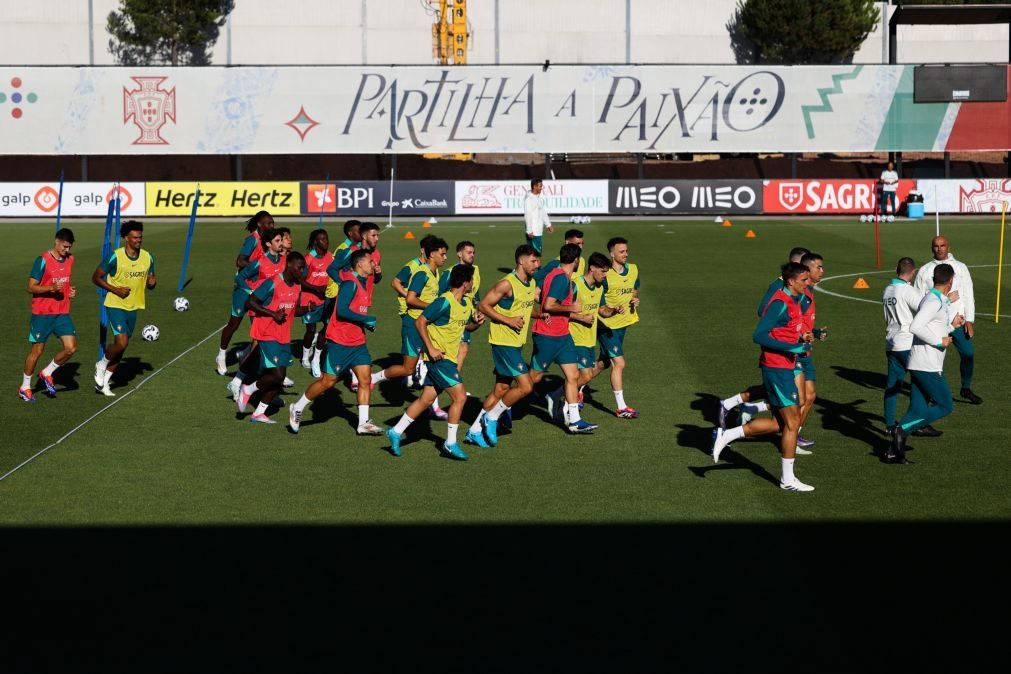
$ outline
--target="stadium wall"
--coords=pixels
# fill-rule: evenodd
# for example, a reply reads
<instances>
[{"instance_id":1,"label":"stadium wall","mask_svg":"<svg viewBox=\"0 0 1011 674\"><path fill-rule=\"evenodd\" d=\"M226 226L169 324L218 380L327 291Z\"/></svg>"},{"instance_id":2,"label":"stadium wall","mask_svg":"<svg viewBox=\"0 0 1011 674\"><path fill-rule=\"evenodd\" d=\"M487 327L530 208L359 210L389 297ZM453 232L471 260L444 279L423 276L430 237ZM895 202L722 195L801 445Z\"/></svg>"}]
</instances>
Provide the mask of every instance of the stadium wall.
<instances>
[{"instance_id":1,"label":"stadium wall","mask_svg":"<svg viewBox=\"0 0 1011 674\"><path fill-rule=\"evenodd\" d=\"M565 0L500 0L480 0L467 5L472 37L468 63L485 65L500 63L608 63L737 64L741 53L734 29L735 0ZM239 0L212 53L212 63L219 65L289 64L296 65L431 64L431 15L424 0L298 0L289 3L272 0ZM119 6L117 0L48 0L44 2L7 2L4 7L5 39L0 42L0 64L29 65L114 65L105 28L107 15ZM1006 62L1009 36L1007 25L984 26L901 26L898 31L898 63L952 62ZM887 46L883 20L854 56L854 64L887 63ZM885 14L895 8L884 2L878 3ZM92 7L90 31L88 6Z\"/></svg>"}]
</instances>

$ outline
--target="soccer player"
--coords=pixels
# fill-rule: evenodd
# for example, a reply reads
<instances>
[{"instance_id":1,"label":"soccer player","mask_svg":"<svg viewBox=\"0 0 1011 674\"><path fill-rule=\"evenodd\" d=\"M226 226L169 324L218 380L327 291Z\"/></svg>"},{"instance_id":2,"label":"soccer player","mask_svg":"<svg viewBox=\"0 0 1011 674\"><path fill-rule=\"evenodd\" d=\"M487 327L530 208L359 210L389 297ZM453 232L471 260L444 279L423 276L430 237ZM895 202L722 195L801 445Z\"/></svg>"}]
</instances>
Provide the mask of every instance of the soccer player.
<instances>
[{"instance_id":1,"label":"soccer player","mask_svg":"<svg viewBox=\"0 0 1011 674\"><path fill-rule=\"evenodd\" d=\"M534 311L537 288L533 278L540 265L540 254L531 245L520 245L514 253L516 268L492 287L480 302L479 310L490 322L488 340L491 346L495 377L495 385L484 401L482 410L466 435L467 442L485 447L498 444L497 421L517 403L533 391L533 383L521 350L527 340Z\"/></svg>"},{"instance_id":2,"label":"soccer player","mask_svg":"<svg viewBox=\"0 0 1011 674\"><path fill-rule=\"evenodd\" d=\"M333 250L335 257L343 250L347 249L360 241L359 230L361 223L359 220L352 219L345 222L343 226L343 231L345 239ZM323 322L328 322L333 312L335 305L335 299L338 293L339 283L337 279L332 278L328 281L325 293L325 306L323 318Z\"/></svg>"},{"instance_id":3,"label":"soccer player","mask_svg":"<svg viewBox=\"0 0 1011 674\"><path fill-rule=\"evenodd\" d=\"M548 216L545 204L541 195L543 190L543 181L539 178L534 178L530 184L531 188L524 197L524 208L525 230L527 243L533 246L540 254L543 249L543 232L545 228L551 233L555 232Z\"/></svg>"},{"instance_id":4,"label":"soccer player","mask_svg":"<svg viewBox=\"0 0 1011 674\"><path fill-rule=\"evenodd\" d=\"M458 260L454 267L464 264L473 266L474 272L472 288L467 297L475 312L479 313L480 293L480 269L475 263L476 247L471 241L460 241L456 247L456 253ZM457 366L461 373L469 350L471 331L465 331L460 345ZM450 271L443 271L440 277L440 294L449 290Z\"/></svg>"},{"instance_id":5,"label":"soccer player","mask_svg":"<svg viewBox=\"0 0 1011 674\"><path fill-rule=\"evenodd\" d=\"M798 356L795 374L798 378L798 389L803 386L800 405L801 417L797 440L798 446L803 452L810 453L810 448L815 442L801 437L800 433L816 399L816 375L812 352L813 341L803 353ZM809 273L808 284L800 298L806 331L811 332L817 341L823 341L828 337L827 325L820 328L814 328L816 315L814 289L824 275L824 258L819 254L811 252L804 255L801 259L801 264L808 268Z\"/></svg>"},{"instance_id":6,"label":"soccer player","mask_svg":"<svg viewBox=\"0 0 1011 674\"><path fill-rule=\"evenodd\" d=\"M260 376L257 380L242 387L237 400L238 411L243 414L251 397L257 392L261 393L260 402L248 421L256 423L272 424L277 423L266 415L270 403L281 390L287 367L292 363L291 345L291 328L294 317L303 315L307 309L300 303L301 281L305 272L305 260L301 253L295 251L285 256L285 265L282 272L261 282L246 301L246 308L254 314L250 333L255 342L259 357Z\"/></svg>"},{"instance_id":7,"label":"soccer player","mask_svg":"<svg viewBox=\"0 0 1011 674\"><path fill-rule=\"evenodd\" d=\"M416 320L417 330L424 345L424 352L429 364L422 395L410 405L395 426L386 432L391 444L391 454L401 456L400 445L405 430L436 400L439 391L445 391L450 397L451 403L448 413L447 438L439 449L446 455L457 460L468 460L468 456L460 447L457 440L458 429L466 397L466 391L456 361L463 331L476 329L484 319L473 319L473 309L466 297L473 284L473 267L469 265L458 265L451 271L449 291L437 297L423 309ZM428 257L439 254L436 248Z\"/></svg>"},{"instance_id":8,"label":"soccer player","mask_svg":"<svg viewBox=\"0 0 1011 674\"><path fill-rule=\"evenodd\" d=\"M610 382L616 402L616 417L630 419L639 417L639 412L626 404L624 397L623 375L626 364L623 348L623 344L627 328L639 322L638 310L640 281L637 265L628 263L629 252L627 240L621 237L614 237L607 242L608 252L611 258L611 266L607 274L604 302L607 306L625 309L600 319L598 338L601 348L600 356L596 368L598 373L607 368L611 367Z\"/></svg>"},{"instance_id":9,"label":"soccer player","mask_svg":"<svg viewBox=\"0 0 1011 674\"><path fill-rule=\"evenodd\" d=\"M960 375L961 379L960 396L975 405L982 404L983 399L972 391L974 368L974 329L975 307L973 283L967 266L952 256L947 238L943 236L935 236L932 241L933 258L919 269L914 286L924 294L929 292L934 285L933 278L933 269L942 264L949 264L954 270L953 291L958 293L952 308L953 313L964 315L964 324L951 332L952 341L960 357Z\"/></svg>"},{"instance_id":10,"label":"soccer player","mask_svg":"<svg viewBox=\"0 0 1011 674\"><path fill-rule=\"evenodd\" d=\"M780 488L793 491L813 491L814 487L801 482L794 474L794 464L797 444L796 439L800 424L799 395L794 373L797 357L815 337L806 329L799 299L807 286L809 275L808 268L799 263L790 262L782 268L784 288L777 291L767 305L753 334L753 339L761 348L760 364L764 386L774 417L770 418L753 419L748 424L728 429L717 427L713 433L712 455L714 463L718 462L720 454L727 445L737 439L781 432L782 436L780 444L782 472Z\"/></svg>"},{"instance_id":11,"label":"soccer player","mask_svg":"<svg viewBox=\"0 0 1011 674\"><path fill-rule=\"evenodd\" d=\"M124 246L117 249L97 267L92 277L92 283L107 291L104 303L114 338L113 344L104 348L104 357L96 362L94 378L96 391L108 397L115 396L110 387L111 378L120 363L136 324L137 312L145 307L146 290L156 288L153 256L141 248L143 236L143 225L140 221L130 220L121 225L120 234L124 241Z\"/></svg>"},{"instance_id":12,"label":"soccer player","mask_svg":"<svg viewBox=\"0 0 1011 674\"><path fill-rule=\"evenodd\" d=\"M582 252L584 244L584 234L581 230L575 229L570 229L565 232L564 237L564 243L577 245ZM538 284L542 283L545 276L551 271L560 265L560 259L557 257L541 267L535 276L535 280ZM580 255L573 275L574 279L583 276L586 272L586 260Z\"/></svg>"},{"instance_id":13,"label":"soccer player","mask_svg":"<svg viewBox=\"0 0 1011 674\"><path fill-rule=\"evenodd\" d=\"M349 255L350 277L343 279L340 283L334 312L326 326L326 357L322 376L310 385L301 398L289 408L289 425L293 433L299 432L303 412L306 406L320 395L333 387L344 372L351 371L356 372L358 380L367 380L371 374L372 359L367 349L365 331L374 332L377 318L368 314L372 301L370 282L374 272L374 264L370 251L360 248ZM357 391L358 415L357 434L362 435L380 435L383 431L369 418L370 386L360 386Z\"/></svg>"},{"instance_id":14,"label":"soccer player","mask_svg":"<svg viewBox=\"0 0 1011 674\"><path fill-rule=\"evenodd\" d=\"M365 250L370 256L373 263L372 267L373 271L366 277L366 291L371 305L373 291L375 283L381 281L382 277L381 264L381 254L378 249L379 237L379 226L373 222L360 223L358 230L359 241L348 248L338 251L333 262L327 270L331 280L339 283L345 280L353 280L353 274L350 263L351 254L358 250ZM351 383L350 387L352 391L357 391L358 381L356 373L353 368L350 372Z\"/></svg>"},{"instance_id":15,"label":"soccer player","mask_svg":"<svg viewBox=\"0 0 1011 674\"><path fill-rule=\"evenodd\" d=\"M266 211L260 211L247 221L246 226L247 235L236 259L236 265L237 271L241 271L246 266L262 257L264 251L261 245L261 234L268 229L273 229L274 225L273 217ZM233 287L232 300L232 308L228 322L222 331L219 343L219 351L215 360L217 373L223 376L227 374L227 350L234 333L240 325L244 313L243 308L247 293L237 293Z\"/></svg>"},{"instance_id":16,"label":"soccer player","mask_svg":"<svg viewBox=\"0 0 1011 674\"><path fill-rule=\"evenodd\" d=\"M317 324L324 321L325 302L309 293L302 293L302 301L307 310L301 318L305 328L302 344L303 348L301 363L304 368L311 370L314 377L320 377L320 357L325 345L325 330L320 331L317 338ZM329 251L328 232L324 229L317 229L310 232L307 252L305 256L306 268L305 283L324 292L329 280L327 269L334 259L333 253Z\"/></svg>"},{"instance_id":17,"label":"soccer player","mask_svg":"<svg viewBox=\"0 0 1011 674\"><path fill-rule=\"evenodd\" d=\"M903 464L911 463L905 456L905 442L910 433L950 414L953 408L953 401L950 389L943 373L943 363L946 348L956 342L951 333L967 324L964 315L955 312L955 304L947 296L952 290L956 273L951 264L937 264L933 270L933 287L921 300L910 327L914 338L908 364L912 382L909 409L899 421L892 435L892 443L885 457L886 462Z\"/></svg>"},{"instance_id":18,"label":"soccer player","mask_svg":"<svg viewBox=\"0 0 1011 674\"><path fill-rule=\"evenodd\" d=\"M578 404L578 356L569 329L570 315L581 313L582 307L574 292L574 286L570 278L580 252L578 245L566 244L560 248L561 265L546 276L539 297L542 315L547 314L546 318L535 318L533 325L533 347L531 380L535 385L543 379L546 370L553 363L557 363L564 374L564 394L565 406L562 417L569 432L575 434L592 432L598 427L581 419ZM556 399L548 395L547 400L549 416L554 417Z\"/></svg>"},{"instance_id":19,"label":"soccer player","mask_svg":"<svg viewBox=\"0 0 1011 674\"><path fill-rule=\"evenodd\" d=\"M72 357L77 348L76 331L70 316L70 301L76 297L76 288L72 283L72 273L74 261L71 251L75 241L74 233L69 228L62 228L56 232L53 248L35 259L27 284L27 291L31 296L31 317L29 335L30 348L23 368L23 381L17 395L26 402L35 402L31 384L32 376L50 335L55 335L61 340L62 348L47 366L40 372L39 379L51 398L57 394L52 374Z\"/></svg>"}]
</instances>

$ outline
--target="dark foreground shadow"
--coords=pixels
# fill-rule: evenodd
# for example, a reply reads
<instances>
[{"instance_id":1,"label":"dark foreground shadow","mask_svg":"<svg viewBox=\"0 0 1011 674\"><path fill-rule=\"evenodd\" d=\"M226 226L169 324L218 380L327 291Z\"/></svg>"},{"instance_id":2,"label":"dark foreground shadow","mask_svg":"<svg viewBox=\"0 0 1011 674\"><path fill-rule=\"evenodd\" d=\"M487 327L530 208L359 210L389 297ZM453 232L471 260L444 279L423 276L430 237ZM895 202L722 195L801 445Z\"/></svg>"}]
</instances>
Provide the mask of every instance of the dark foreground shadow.
<instances>
[{"instance_id":1,"label":"dark foreground shadow","mask_svg":"<svg viewBox=\"0 0 1011 674\"><path fill-rule=\"evenodd\" d=\"M874 524L822 522L806 525L395 526L9 529L0 531L5 587L4 671L117 672L459 671L474 672L734 672L779 669L783 658L802 663L804 672L1007 671L1006 621L997 613L1009 600L1009 523ZM783 637L785 624L805 634Z\"/></svg>"}]
</instances>

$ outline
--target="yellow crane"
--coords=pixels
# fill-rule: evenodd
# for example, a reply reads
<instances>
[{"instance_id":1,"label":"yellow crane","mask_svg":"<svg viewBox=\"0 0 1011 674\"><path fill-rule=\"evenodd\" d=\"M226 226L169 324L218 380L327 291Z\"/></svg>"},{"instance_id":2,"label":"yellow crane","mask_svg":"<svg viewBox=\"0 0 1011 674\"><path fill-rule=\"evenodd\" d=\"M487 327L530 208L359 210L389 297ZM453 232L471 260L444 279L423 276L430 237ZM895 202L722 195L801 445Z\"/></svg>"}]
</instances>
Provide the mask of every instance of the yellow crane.
<instances>
[{"instance_id":1,"label":"yellow crane","mask_svg":"<svg viewBox=\"0 0 1011 674\"><path fill-rule=\"evenodd\" d=\"M470 34L467 28L467 0L429 0L430 5L439 5L435 12L435 21L432 26L433 48L433 57L440 65L466 65ZM470 153L425 153L423 157L462 160L471 160L474 156Z\"/></svg>"}]
</instances>

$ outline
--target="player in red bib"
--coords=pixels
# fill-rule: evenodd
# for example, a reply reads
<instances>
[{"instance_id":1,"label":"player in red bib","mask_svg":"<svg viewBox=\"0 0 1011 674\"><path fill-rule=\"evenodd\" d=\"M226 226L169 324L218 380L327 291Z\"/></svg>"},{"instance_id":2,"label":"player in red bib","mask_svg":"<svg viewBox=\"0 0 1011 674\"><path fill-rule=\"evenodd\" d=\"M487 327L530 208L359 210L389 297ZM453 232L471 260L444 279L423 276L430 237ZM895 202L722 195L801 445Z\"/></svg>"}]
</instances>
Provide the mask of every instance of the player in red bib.
<instances>
[{"instance_id":1,"label":"player in red bib","mask_svg":"<svg viewBox=\"0 0 1011 674\"><path fill-rule=\"evenodd\" d=\"M35 402L30 381L36 365L43 352L48 337L54 334L61 339L63 348L40 373L39 378L50 397L56 397L56 390L52 375L56 369L68 361L77 349L76 331L70 316L70 302L76 295L76 289L71 282L74 259L70 252L76 238L70 229L63 228L56 232L53 248L39 256L33 265L27 285L27 291L31 296L31 318L29 338L30 349L24 365L22 384L17 395L26 402Z\"/></svg>"},{"instance_id":2,"label":"player in red bib","mask_svg":"<svg viewBox=\"0 0 1011 674\"><path fill-rule=\"evenodd\" d=\"M277 423L266 415L269 404L280 392L287 368L292 362L290 343L293 318L305 314L305 306L300 306L301 280L304 275L305 261L301 253L293 252L287 255L283 272L263 281L246 301L246 308L254 314L250 332L255 345L252 353L259 353L258 363L261 374L257 380L241 388L237 402L239 412L243 414L251 397L257 392L261 393L260 401L249 421L270 424Z\"/></svg>"},{"instance_id":3,"label":"player in red bib","mask_svg":"<svg viewBox=\"0 0 1011 674\"><path fill-rule=\"evenodd\" d=\"M371 305L375 284L382 280L381 261L381 255L378 249L379 237L379 226L373 222L360 223L358 230L359 240L349 247L338 252L328 271L332 279L339 284L346 280L352 280L354 276L350 262L350 258L354 251L364 250L371 255L373 272L366 279L366 291ZM350 387L352 391L357 391L358 383L356 372L353 368L350 373Z\"/></svg>"},{"instance_id":4,"label":"player in red bib","mask_svg":"<svg viewBox=\"0 0 1011 674\"><path fill-rule=\"evenodd\" d=\"M305 332L302 342L302 356L301 363L304 368L310 369L314 377L320 377L320 357L325 347L325 330L317 332L317 324L326 322L324 315L326 309L324 300L309 293L303 293L302 300L308 311L302 316L302 321L305 326ZM334 255L329 249L329 239L326 229L315 229L310 234L306 258L306 272L305 283L318 289L320 293L324 293L328 280L327 269L334 259Z\"/></svg>"}]
</instances>

